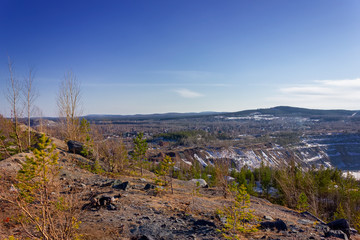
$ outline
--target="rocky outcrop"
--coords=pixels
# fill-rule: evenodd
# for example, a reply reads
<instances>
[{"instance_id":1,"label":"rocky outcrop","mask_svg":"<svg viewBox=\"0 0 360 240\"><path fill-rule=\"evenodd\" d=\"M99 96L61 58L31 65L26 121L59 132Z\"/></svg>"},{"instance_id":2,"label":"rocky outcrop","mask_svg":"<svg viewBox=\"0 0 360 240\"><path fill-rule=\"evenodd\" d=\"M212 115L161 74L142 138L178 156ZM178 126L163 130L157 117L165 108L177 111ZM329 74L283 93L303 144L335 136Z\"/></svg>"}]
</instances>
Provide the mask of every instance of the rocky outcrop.
<instances>
[{"instance_id":1,"label":"rocky outcrop","mask_svg":"<svg viewBox=\"0 0 360 240\"><path fill-rule=\"evenodd\" d=\"M325 237L328 238L333 237L346 240L350 239L348 237L343 231L339 230L329 230L331 231L327 231L325 234Z\"/></svg>"},{"instance_id":2,"label":"rocky outcrop","mask_svg":"<svg viewBox=\"0 0 360 240\"><path fill-rule=\"evenodd\" d=\"M279 220L273 221L268 221L262 222L260 223L260 227L263 229L268 229L272 230L285 231L288 229L287 226L283 220L277 219Z\"/></svg>"},{"instance_id":3,"label":"rocky outcrop","mask_svg":"<svg viewBox=\"0 0 360 240\"><path fill-rule=\"evenodd\" d=\"M328 223L327 226L332 230L340 230L348 236L346 237L350 237L350 226L349 222L345 219L339 219Z\"/></svg>"},{"instance_id":4,"label":"rocky outcrop","mask_svg":"<svg viewBox=\"0 0 360 240\"><path fill-rule=\"evenodd\" d=\"M68 149L70 153L79 154L81 155L84 149L84 144L80 142L71 140L70 139L67 143L68 147Z\"/></svg>"},{"instance_id":5,"label":"rocky outcrop","mask_svg":"<svg viewBox=\"0 0 360 240\"><path fill-rule=\"evenodd\" d=\"M115 204L114 205L114 201L116 201L122 196L120 195L111 196L107 195L101 195L97 197L93 197L93 195L90 199L90 203L83 205L81 209L84 210L97 211L101 209L103 207L110 211L117 210L117 208Z\"/></svg>"},{"instance_id":6,"label":"rocky outcrop","mask_svg":"<svg viewBox=\"0 0 360 240\"><path fill-rule=\"evenodd\" d=\"M112 188L118 189L120 190L124 190L124 192L127 188L129 184L129 182L128 181L124 182L122 182L119 180L115 180L113 184L112 183Z\"/></svg>"},{"instance_id":7,"label":"rocky outcrop","mask_svg":"<svg viewBox=\"0 0 360 240\"><path fill-rule=\"evenodd\" d=\"M144 188L144 190L146 190L155 189L156 187L157 186L147 183Z\"/></svg>"},{"instance_id":8,"label":"rocky outcrop","mask_svg":"<svg viewBox=\"0 0 360 240\"><path fill-rule=\"evenodd\" d=\"M203 179L191 179L190 181L195 184L195 186L203 187L204 188L208 187L208 186L207 182Z\"/></svg>"}]
</instances>

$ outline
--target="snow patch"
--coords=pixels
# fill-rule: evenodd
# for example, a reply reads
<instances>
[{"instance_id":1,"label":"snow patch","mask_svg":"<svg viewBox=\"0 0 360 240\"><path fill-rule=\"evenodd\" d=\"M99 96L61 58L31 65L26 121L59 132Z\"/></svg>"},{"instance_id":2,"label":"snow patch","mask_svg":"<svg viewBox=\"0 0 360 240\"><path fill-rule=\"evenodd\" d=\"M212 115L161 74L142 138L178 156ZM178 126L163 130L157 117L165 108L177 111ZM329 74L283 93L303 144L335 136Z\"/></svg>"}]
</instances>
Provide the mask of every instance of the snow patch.
<instances>
[{"instance_id":1,"label":"snow patch","mask_svg":"<svg viewBox=\"0 0 360 240\"><path fill-rule=\"evenodd\" d=\"M194 154L194 158L198 161L199 161L199 162L203 167L207 167L208 165L205 161L196 154Z\"/></svg>"},{"instance_id":2,"label":"snow patch","mask_svg":"<svg viewBox=\"0 0 360 240\"><path fill-rule=\"evenodd\" d=\"M344 172L343 175L346 176L347 174L348 173L354 177L355 179L360 180L360 171L351 171L347 172Z\"/></svg>"},{"instance_id":3,"label":"snow patch","mask_svg":"<svg viewBox=\"0 0 360 240\"><path fill-rule=\"evenodd\" d=\"M182 159L181 159L183 162L191 166L192 166L192 163L189 161Z\"/></svg>"},{"instance_id":4,"label":"snow patch","mask_svg":"<svg viewBox=\"0 0 360 240\"><path fill-rule=\"evenodd\" d=\"M330 168L332 168L332 166L330 162L324 162L325 167Z\"/></svg>"},{"instance_id":5,"label":"snow patch","mask_svg":"<svg viewBox=\"0 0 360 240\"><path fill-rule=\"evenodd\" d=\"M338 152L334 153L336 154L326 154L330 157L336 157L342 155Z\"/></svg>"}]
</instances>

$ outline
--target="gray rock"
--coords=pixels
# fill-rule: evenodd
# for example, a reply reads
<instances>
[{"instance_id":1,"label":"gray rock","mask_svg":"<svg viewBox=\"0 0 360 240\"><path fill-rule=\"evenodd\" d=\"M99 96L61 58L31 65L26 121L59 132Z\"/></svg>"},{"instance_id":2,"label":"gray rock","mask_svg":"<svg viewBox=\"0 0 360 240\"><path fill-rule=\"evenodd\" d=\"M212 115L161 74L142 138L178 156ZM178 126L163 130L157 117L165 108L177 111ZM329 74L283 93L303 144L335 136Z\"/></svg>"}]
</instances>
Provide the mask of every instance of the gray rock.
<instances>
[{"instance_id":1,"label":"gray rock","mask_svg":"<svg viewBox=\"0 0 360 240\"><path fill-rule=\"evenodd\" d=\"M149 183L145 185L144 190L155 189L155 186L151 184L149 184Z\"/></svg>"},{"instance_id":2,"label":"gray rock","mask_svg":"<svg viewBox=\"0 0 360 240\"><path fill-rule=\"evenodd\" d=\"M352 234L357 234L358 232L356 229L352 228L350 228L351 235Z\"/></svg>"},{"instance_id":3,"label":"gray rock","mask_svg":"<svg viewBox=\"0 0 360 240\"><path fill-rule=\"evenodd\" d=\"M189 181L195 184L195 186L199 185L199 186L204 188L207 187L208 187L208 186L207 182L203 179L192 179Z\"/></svg>"},{"instance_id":4,"label":"gray rock","mask_svg":"<svg viewBox=\"0 0 360 240\"><path fill-rule=\"evenodd\" d=\"M266 215L263 217L265 220L271 221L275 220L270 216Z\"/></svg>"},{"instance_id":5,"label":"gray rock","mask_svg":"<svg viewBox=\"0 0 360 240\"><path fill-rule=\"evenodd\" d=\"M310 219L314 221L316 221L322 224L326 224L326 223L311 213L307 211L303 211L305 212L301 212L300 215L305 218Z\"/></svg>"},{"instance_id":6,"label":"gray rock","mask_svg":"<svg viewBox=\"0 0 360 240\"><path fill-rule=\"evenodd\" d=\"M327 225L323 224L317 224L315 227L316 230L324 232L324 233L330 230L330 229Z\"/></svg>"},{"instance_id":7,"label":"gray rock","mask_svg":"<svg viewBox=\"0 0 360 240\"><path fill-rule=\"evenodd\" d=\"M117 208L114 204L111 203L106 206L108 208L106 209L112 211L117 210Z\"/></svg>"},{"instance_id":8,"label":"gray rock","mask_svg":"<svg viewBox=\"0 0 360 240\"><path fill-rule=\"evenodd\" d=\"M112 188L118 189L120 190L124 190L124 192L127 188L129 184L129 182L127 181L122 183L120 180L115 180L113 184L112 183ZM120 182L117 182L118 181Z\"/></svg>"},{"instance_id":9,"label":"gray rock","mask_svg":"<svg viewBox=\"0 0 360 240\"><path fill-rule=\"evenodd\" d=\"M310 225L314 224L314 221L309 220L305 219L299 219L296 221L300 224L306 225Z\"/></svg>"},{"instance_id":10,"label":"gray rock","mask_svg":"<svg viewBox=\"0 0 360 240\"><path fill-rule=\"evenodd\" d=\"M331 222L326 225L332 230L340 230L346 234L348 238L349 236L350 238L350 227L349 222L345 219L340 219Z\"/></svg>"},{"instance_id":11,"label":"gray rock","mask_svg":"<svg viewBox=\"0 0 360 240\"><path fill-rule=\"evenodd\" d=\"M269 229L273 230L275 229L279 231L285 231L287 230L287 226L284 221L283 221L279 219L279 220L274 221L270 221L262 222L260 223L260 227L263 229Z\"/></svg>"},{"instance_id":12,"label":"gray rock","mask_svg":"<svg viewBox=\"0 0 360 240\"><path fill-rule=\"evenodd\" d=\"M334 237L346 240L348 240L348 237L343 231L339 230L331 230L325 233L325 237Z\"/></svg>"},{"instance_id":13,"label":"gray rock","mask_svg":"<svg viewBox=\"0 0 360 240\"><path fill-rule=\"evenodd\" d=\"M69 151L69 152L77 154L80 154L81 156L81 152L84 150L84 146L83 143L76 141L71 140L67 142L68 147Z\"/></svg>"}]
</instances>

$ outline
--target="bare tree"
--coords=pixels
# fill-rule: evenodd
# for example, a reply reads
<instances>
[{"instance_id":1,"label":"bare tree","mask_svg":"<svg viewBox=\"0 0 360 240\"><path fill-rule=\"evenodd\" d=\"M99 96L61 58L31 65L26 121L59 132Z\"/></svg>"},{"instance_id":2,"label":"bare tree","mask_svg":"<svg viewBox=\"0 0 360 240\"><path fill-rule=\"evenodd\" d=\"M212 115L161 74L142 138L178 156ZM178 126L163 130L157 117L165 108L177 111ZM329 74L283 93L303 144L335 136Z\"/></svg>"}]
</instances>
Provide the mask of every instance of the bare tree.
<instances>
[{"instance_id":1,"label":"bare tree","mask_svg":"<svg viewBox=\"0 0 360 240\"><path fill-rule=\"evenodd\" d=\"M20 132L18 119L21 114L20 105L19 107L21 100L21 95L20 95L22 88L21 84L17 78L15 76L12 60L8 56L8 62L9 78L7 92L7 99L10 105L11 109L11 117L13 121L13 129L15 136L16 144L19 151L22 152L22 145L20 137Z\"/></svg>"},{"instance_id":2,"label":"bare tree","mask_svg":"<svg viewBox=\"0 0 360 240\"><path fill-rule=\"evenodd\" d=\"M38 118L38 126L37 130L41 132L45 132L44 128L43 117L43 113L41 109L39 107L35 106L33 110L34 114L32 114Z\"/></svg>"},{"instance_id":3,"label":"bare tree","mask_svg":"<svg viewBox=\"0 0 360 240\"><path fill-rule=\"evenodd\" d=\"M38 95L34 87L34 78L35 74L33 68L29 68L28 77L27 75L24 79L24 84L23 93L25 101L27 115L28 129L28 144L30 147L31 143L31 132L30 128L31 122L31 117L33 110L33 106L34 102L38 96Z\"/></svg>"},{"instance_id":4,"label":"bare tree","mask_svg":"<svg viewBox=\"0 0 360 240\"><path fill-rule=\"evenodd\" d=\"M229 193L228 190L228 178L230 163L229 159L217 159L215 162L216 177L217 183L217 184L220 188L223 194L223 197L226 199Z\"/></svg>"},{"instance_id":5,"label":"bare tree","mask_svg":"<svg viewBox=\"0 0 360 240\"><path fill-rule=\"evenodd\" d=\"M63 120L65 132L64 136L66 140L77 140L78 133L79 129L79 117L81 113L80 105L81 97L80 84L77 80L75 75L71 70L64 75L64 79L61 83L57 99L57 103L59 110L59 115Z\"/></svg>"},{"instance_id":6,"label":"bare tree","mask_svg":"<svg viewBox=\"0 0 360 240\"><path fill-rule=\"evenodd\" d=\"M118 173L124 171L125 167L128 162L128 153L126 148L122 140L116 141L118 140L114 140L108 139L110 140L105 140L100 142L96 145L99 147L99 151L101 158L103 158L105 163L108 165L110 171Z\"/></svg>"},{"instance_id":7,"label":"bare tree","mask_svg":"<svg viewBox=\"0 0 360 240\"><path fill-rule=\"evenodd\" d=\"M12 128L13 123L9 120L4 117L0 114L0 161L11 156L11 148L9 148L9 139L11 134Z\"/></svg>"}]
</instances>

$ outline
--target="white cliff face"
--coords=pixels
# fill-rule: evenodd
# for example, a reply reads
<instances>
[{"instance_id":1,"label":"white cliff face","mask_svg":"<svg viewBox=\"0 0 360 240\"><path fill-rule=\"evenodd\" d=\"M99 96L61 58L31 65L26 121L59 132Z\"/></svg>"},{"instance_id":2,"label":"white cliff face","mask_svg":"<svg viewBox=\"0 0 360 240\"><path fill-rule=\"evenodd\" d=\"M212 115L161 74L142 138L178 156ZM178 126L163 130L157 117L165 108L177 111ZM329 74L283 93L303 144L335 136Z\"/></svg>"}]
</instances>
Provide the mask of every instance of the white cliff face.
<instances>
[{"instance_id":1,"label":"white cliff face","mask_svg":"<svg viewBox=\"0 0 360 240\"><path fill-rule=\"evenodd\" d=\"M238 147L195 149L191 159L186 160L190 162L195 160L205 167L212 163L218 159L229 159L235 164L238 169L246 165L251 168L258 168L262 162L266 165L275 167L277 166L286 165L293 160L299 163L304 167L314 165L319 168L322 165L327 168L336 167L344 171L349 171L355 176L360 178L360 135L354 135L316 136L311 136L302 140L298 145L288 147L284 147L274 144L270 147L263 146L263 147L244 148Z\"/></svg>"}]
</instances>

